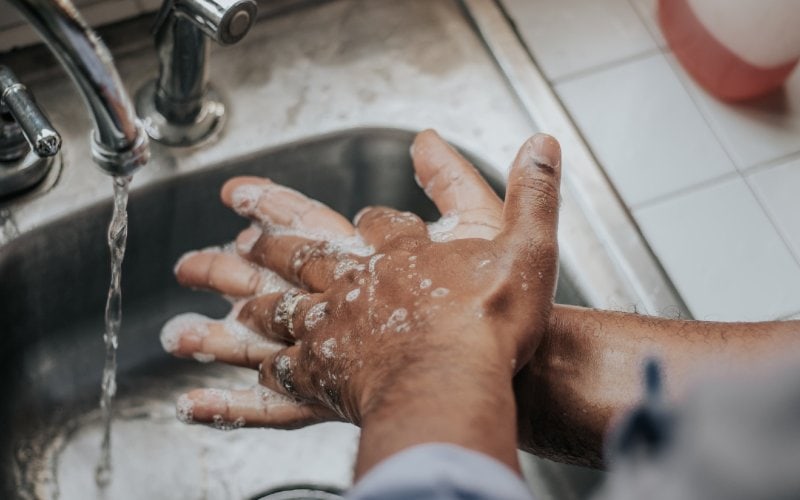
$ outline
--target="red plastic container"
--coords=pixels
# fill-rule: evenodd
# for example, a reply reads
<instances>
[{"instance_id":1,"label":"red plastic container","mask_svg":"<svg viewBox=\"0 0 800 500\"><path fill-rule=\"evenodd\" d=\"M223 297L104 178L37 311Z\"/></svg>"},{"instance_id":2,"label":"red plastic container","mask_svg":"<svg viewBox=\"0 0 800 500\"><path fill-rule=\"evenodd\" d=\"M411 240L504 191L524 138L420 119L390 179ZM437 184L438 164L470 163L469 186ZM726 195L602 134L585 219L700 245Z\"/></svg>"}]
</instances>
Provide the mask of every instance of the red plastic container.
<instances>
[{"instance_id":1,"label":"red plastic container","mask_svg":"<svg viewBox=\"0 0 800 500\"><path fill-rule=\"evenodd\" d=\"M782 0L659 0L659 22L663 33L672 51L690 75L709 92L723 100L736 101L758 97L781 87L800 61L800 2Z\"/></svg>"}]
</instances>

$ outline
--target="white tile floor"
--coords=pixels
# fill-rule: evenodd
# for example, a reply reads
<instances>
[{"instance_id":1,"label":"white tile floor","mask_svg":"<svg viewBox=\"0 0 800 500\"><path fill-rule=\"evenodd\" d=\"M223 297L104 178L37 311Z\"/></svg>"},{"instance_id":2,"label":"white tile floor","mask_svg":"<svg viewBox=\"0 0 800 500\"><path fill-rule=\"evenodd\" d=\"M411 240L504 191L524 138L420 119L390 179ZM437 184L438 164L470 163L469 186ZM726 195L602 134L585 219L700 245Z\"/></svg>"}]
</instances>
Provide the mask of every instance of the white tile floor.
<instances>
[{"instance_id":1,"label":"white tile floor","mask_svg":"<svg viewBox=\"0 0 800 500\"><path fill-rule=\"evenodd\" d=\"M751 104L731 105L716 100L697 86L670 54L655 20L657 0L593 0L501 0L542 68L604 168L695 317L702 319L747 320L788 317L800 314L800 70L795 72L783 93ZM650 39L641 39L642 29Z\"/></svg>"}]
</instances>

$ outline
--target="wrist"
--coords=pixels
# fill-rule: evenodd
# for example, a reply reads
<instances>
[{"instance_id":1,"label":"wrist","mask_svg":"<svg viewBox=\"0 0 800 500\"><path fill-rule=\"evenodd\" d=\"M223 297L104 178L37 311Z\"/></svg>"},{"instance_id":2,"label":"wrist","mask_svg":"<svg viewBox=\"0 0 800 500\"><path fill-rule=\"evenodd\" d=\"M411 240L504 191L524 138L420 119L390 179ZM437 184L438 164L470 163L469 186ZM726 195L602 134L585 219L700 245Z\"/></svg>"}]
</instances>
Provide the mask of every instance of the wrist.
<instances>
[{"instance_id":1,"label":"wrist","mask_svg":"<svg viewBox=\"0 0 800 500\"><path fill-rule=\"evenodd\" d=\"M518 471L516 456L516 414L510 366L501 366L497 363L472 362L455 365L452 359L407 365L409 369L399 373L399 379L383 387L366 401L361 413L362 443L356 475L362 474L378 462L404 449L415 445L432 442L453 444L491 456Z\"/></svg>"}]
</instances>

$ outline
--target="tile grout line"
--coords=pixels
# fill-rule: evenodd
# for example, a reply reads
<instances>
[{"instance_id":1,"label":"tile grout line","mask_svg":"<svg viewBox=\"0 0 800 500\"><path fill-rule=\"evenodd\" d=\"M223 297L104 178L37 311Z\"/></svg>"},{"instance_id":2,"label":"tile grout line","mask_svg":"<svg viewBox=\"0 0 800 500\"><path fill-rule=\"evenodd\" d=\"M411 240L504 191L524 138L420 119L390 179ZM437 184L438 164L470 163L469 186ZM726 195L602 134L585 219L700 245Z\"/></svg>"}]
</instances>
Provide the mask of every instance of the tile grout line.
<instances>
[{"instance_id":1,"label":"tile grout line","mask_svg":"<svg viewBox=\"0 0 800 500\"><path fill-rule=\"evenodd\" d=\"M744 175L743 177L745 184L768 219L789 253L800 270L800 256L796 255L794 250L785 235L772 216L771 212L767 209L762 200L751 184L749 179Z\"/></svg>"},{"instance_id":2,"label":"tile grout line","mask_svg":"<svg viewBox=\"0 0 800 500\"><path fill-rule=\"evenodd\" d=\"M654 43L659 50L663 50L662 41L666 44L666 40L662 40L654 31L656 30L651 29L651 24L644 14L640 11L635 2L635 0L627 0L628 5L631 7L645 28ZM656 29L658 29L658 23L656 20Z\"/></svg>"},{"instance_id":3,"label":"tile grout line","mask_svg":"<svg viewBox=\"0 0 800 500\"><path fill-rule=\"evenodd\" d=\"M691 194L736 178L744 178L740 171L735 170L730 172L726 172L715 177L701 181L697 183L679 189L672 192L660 195L645 201L640 202L629 206L630 210L633 211L644 209L669 201L671 201L684 195Z\"/></svg>"},{"instance_id":4,"label":"tile grout line","mask_svg":"<svg viewBox=\"0 0 800 500\"><path fill-rule=\"evenodd\" d=\"M783 166L798 160L800 160L800 150L794 152L788 153L782 156L754 164L744 170L743 175L746 177L751 176L769 169Z\"/></svg>"},{"instance_id":5,"label":"tile grout line","mask_svg":"<svg viewBox=\"0 0 800 500\"><path fill-rule=\"evenodd\" d=\"M554 88L559 85L571 82L575 80L608 70L651 57L659 53L661 49L657 46L656 48L647 50L615 60L609 61L571 72L565 74L556 78L549 79L550 85Z\"/></svg>"}]
</instances>

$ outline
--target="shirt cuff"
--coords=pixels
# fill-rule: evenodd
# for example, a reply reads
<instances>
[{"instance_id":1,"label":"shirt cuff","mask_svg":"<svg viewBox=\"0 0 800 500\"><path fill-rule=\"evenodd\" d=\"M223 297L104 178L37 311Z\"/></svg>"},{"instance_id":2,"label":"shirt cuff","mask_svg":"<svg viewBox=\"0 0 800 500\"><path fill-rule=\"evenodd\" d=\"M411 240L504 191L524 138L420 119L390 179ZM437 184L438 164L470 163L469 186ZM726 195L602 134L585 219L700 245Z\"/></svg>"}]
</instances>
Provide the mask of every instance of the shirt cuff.
<instances>
[{"instance_id":1,"label":"shirt cuff","mask_svg":"<svg viewBox=\"0 0 800 500\"><path fill-rule=\"evenodd\" d=\"M394 455L380 463L365 475L346 496L351 500L365 500L380 499L389 500L413 498L419 500L469 499L474 500L503 498L509 500L531 500L532 496L522 479L506 466L493 458L455 445L434 443L415 446Z\"/></svg>"}]
</instances>

